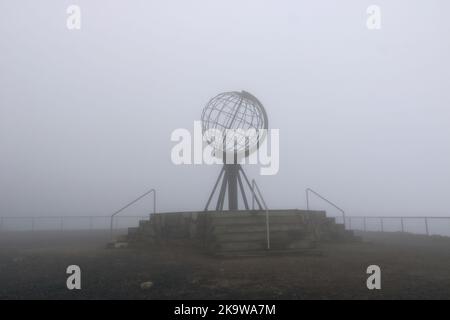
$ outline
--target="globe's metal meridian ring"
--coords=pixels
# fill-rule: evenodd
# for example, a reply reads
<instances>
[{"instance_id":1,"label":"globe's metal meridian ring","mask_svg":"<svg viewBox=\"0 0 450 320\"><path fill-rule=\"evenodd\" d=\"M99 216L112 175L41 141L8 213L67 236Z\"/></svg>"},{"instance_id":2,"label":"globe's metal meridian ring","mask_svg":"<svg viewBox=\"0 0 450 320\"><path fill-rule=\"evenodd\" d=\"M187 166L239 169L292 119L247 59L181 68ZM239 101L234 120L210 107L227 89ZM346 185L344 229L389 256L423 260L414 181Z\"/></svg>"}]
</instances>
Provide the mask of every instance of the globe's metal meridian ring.
<instances>
[{"instance_id":1,"label":"globe's metal meridian ring","mask_svg":"<svg viewBox=\"0 0 450 320\"><path fill-rule=\"evenodd\" d=\"M268 126L268 121L267 114L261 102L253 95L245 91L238 92L233 91L219 94L210 100L204 108L201 116L202 124L203 138L215 151L216 156L232 156L238 159L249 155L253 152L257 150L266 137ZM217 136L222 137L222 141L217 141Z\"/></svg>"}]
</instances>

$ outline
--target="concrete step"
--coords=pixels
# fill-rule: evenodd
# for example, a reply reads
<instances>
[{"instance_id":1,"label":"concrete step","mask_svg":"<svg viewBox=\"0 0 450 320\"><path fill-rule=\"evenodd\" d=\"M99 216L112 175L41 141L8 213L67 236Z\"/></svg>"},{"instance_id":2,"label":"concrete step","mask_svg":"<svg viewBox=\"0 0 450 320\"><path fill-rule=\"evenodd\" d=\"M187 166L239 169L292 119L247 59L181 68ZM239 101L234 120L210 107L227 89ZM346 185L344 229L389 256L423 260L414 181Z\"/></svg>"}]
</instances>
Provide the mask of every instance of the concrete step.
<instances>
[{"instance_id":1,"label":"concrete step","mask_svg":"<svg viewBox=\"0 0 450 320\"><path fill-rule=\"evenodd\" d=\"M129 227L128 230L128 235L131 236L138 234L140 232L140 228L138 227Z\"/></svg>"},{"instance_id":2,"label":"concrete step","mask_svg":"<svg viewBox=\"0 0 450 320\"><path fill-rule=\"evenodd\" d=\"M259 250L237 251L219 251L214 253L216 257L225 258L247 258L268 256L291 255L319 256L323 256L323 252L314 248L307 248L305 249L283 249Z\"/></svg>"},{"instance_id":3,"label":"concrete step","mask_svg":"<svg viewBox=\"0 0 450 320\"><path fill-rule=\"evenodd\" d=\"M343 224L334 224L333 228L337 231L342 231L342 232L346 231L345 225Z\"/></svg>"},{"instance_id":4,"label":"concrete step","mask_svg":"<svg viewBox=\"0 0 450 320\"><path fill-rule=\"evenodd\" d=\"M216 242L209 247L216 251L238 251L261 250L267 250L267 239L262 240L248 241L236 241ZM305 249L314 248L317 244L313 241L309 240L299 240L295 241L285 240L279 240L270 238L270 249L276 250L299 249Z\"/></svg>"},{"instance_id":5,"label":"concrete step","mask_svg":"<svg viewBox=\"0 0 450 320\"><path fill-rule=\"evenodd\" d=\"M245 216L238 218L216 218L211 220L210 224L214 226L227 225L234 225L257 224L266 224L266 217L261 215L256 215L254 216ZM271 225L280 224L303 224L307 223L311 221L304 217L300 216L282 216L273 215L269 216L268 220Z\"/></svg>"},{"instance_id":6,"label":"concrete step","mask_svg":"<svg viewBox=\"0 0 450 320\"><path fill-rule=\"evenodd\" d=\"M222 234L241 233L264 232L266 232L266 226L265 222L260 224L226 225L221 225L212 227L211 232L213 234ZM294 224L285 224L287 225L279 224L270 224L269 227L270 232L285 232L289 231L298 232L306 232L308 228L304 225Z\"/></svg>"},{"instance_id":7,"label":"concrete step","mask_svg":"<svg viewBox=\"0 0 450 320\"><path fill-rule=\"evenodd\" d=\"M214 212L210 212L206 213L209 217L213 218L218 217L230 218L234 218L252 215L265 215L266 213L264 210L260 211L259 210L249 211L242 210L240 211L225 211L216 213ZM320 217L326 217L326 211L314 211L310 210L310 211L294 209L289 210L269 210L269 215L284 215L288 216L299 215L315 216ZM204 212L199 214L205 214Z\"/></svg>"},{"instance_id":8,"label":"concrete step","mask_svg":"<svg viewBox=\"0 0 450 320\"><path fill-rule=\"evenodd\" d=\"M262 232L258 231L259 232L243 233L228 233L214 234L212 237L212 241L223 242L237 242L258 241L264 241L266 238L266 231Z\"/></svg>"},{"instance_id":9,"label":"concrete step","mask_svg":"<svg viewBox=\"0 0 450 320\"><path fill-rule=\"evenodd\" d=\"M143 220L139 222L139 227L130 228L126 239L121 238L122 241L127 241L134 246L151 244L159 244L166 239L176 240L196 239L207 243L205 249L214 252L229 252L233 253L246 252L265 252L267 247L266 230L266 211L246 211L232 212L226 211L224 212L194 212L157 214L152 216L151 220ZM355 237L352 232L345 229L343 224L336 224L334 217L326 217L325 211L304 211L296 210L269 210L269 222L271 249L280 252L284 251L307 250L313 248L320 241L355 241Z\"/></svg>"},{"instance_id":10,"label":"concrete step","mask_svg":"<svg viewBox=\"0 0 450 320\"><path fill-rule=\"evenodd\" d=\"M152 223L148 220L140 220L139 223L139 227L142 227L150 225Z\"/></svg>"},{"instance_id":11,"label":"concrete step","mask_svg":"<svg viewBox=\"0 0 450 320\"><path fill-rule=\"evenodd\" d=\"M315 248L317 244L316 243L315 241L307 240L300 240L292 242L287 246L287 249L306 249Z\"/></svg>"},{"instance_id":12,"label":"concrete step","mask_svg":"<svg viewBox=\"0 0 450 320\"><path fill-rule=\"evenodd\" d=\"M227 241L229 242L225 242L219 243L217 242L212 245L214 251L239 251L260 250L264 250L267 248L267 244L263 241L255 241L239 242L235 242Z\"/></svg>"},{"instance_id":13,"label":"concrete step","mask_svg":"<svg viewBox=\"0 0 450 320\"><path fill-rule=\"evenodd\" d=\"M351 230L345 230L345 231L339 234L339 239L346 241L354 241L358 240L358 237L355 236L353 231Z\"/></svg>"},{"instance_id":14,"label":"concrete step","mask_svg":"<svg viewBox=\"0 0 450 320\"><path fill-rule=\"evenodd\" d=\"M224 242L231 241L237 242L248 241L257 241L255 240L265 241L267 236L266 230L262 231L255 232L233 233L220 233L212 235L212 241ZM296 230L282 231L275 231L271 230L269 234L270 238L274 241L289 241L305 239L309 236L309 233L304 232Z\"/></svg>"}]
</instances>

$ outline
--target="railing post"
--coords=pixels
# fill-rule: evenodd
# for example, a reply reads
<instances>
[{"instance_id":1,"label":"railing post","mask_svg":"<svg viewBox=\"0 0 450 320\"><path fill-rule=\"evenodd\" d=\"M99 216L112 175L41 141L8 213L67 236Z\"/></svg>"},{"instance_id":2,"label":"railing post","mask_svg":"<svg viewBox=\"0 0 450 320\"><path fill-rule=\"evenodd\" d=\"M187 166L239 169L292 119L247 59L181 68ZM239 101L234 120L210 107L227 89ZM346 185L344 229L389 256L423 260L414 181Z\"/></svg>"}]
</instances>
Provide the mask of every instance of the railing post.
<instances>
[{"instance_id":1,"label":"railing post","mask_svg":"<svg viewBox=\"0 0 450 320\"><path fill-rule=\"evenodd\" d=\"M269 215L269 211L261 192L254 179L252 181L252 193L256 198L255 189L258 191L259 198L260 198L265 209L266 231L267 250L270 250L270 232Z\"/></svg>"},{"instance_id":2,"label":"railing post","mask_svg":"<svg viewBox=\"0 0 450 320\"><path fill-rule=\"evenodd\" d=\"M111 216L110 221L110 234L111 240L113 240L113 236L114 220L114 216Z\"/></svg>"},{"instance_id":3,"label":"railing post","mask_svg":"<svg viewBox=\"0 0 450 320\"><path fill-rule=\"evenodd\" d=\"M352 229L351 218L350 216L349 218L349 230L351 230Z\"/></svg>"},{"instance_id":4,"label":"railing post","mask_svg":"<svg viewBox=\"0 0 450 320\"><path fill-rule=\"evenodd\" d=\"M255 182L256 181L252 180L252 210L256 209L255 208L255 196L256 198L254 190L255 188Z\"/></svg>"},{"instance_id":5,"label":"railing post","mask_svg":"<svg viewBox=\"0 0 450 320\"><path fill-rule=\"evenodd\" d=\"M404 226L404 221L403 217L399 218L401 219L401 232L404 233L405 232L404 229L405 231Z\"/></svg>"},{"instance_id":6,"label":"railing post","mask_svg":"<svg viewBox=\"0 0 450 320\"><path fill-rule=\"evenodd\" d=\"M270 234L269 216L269 211L266 205L266 229L267 245L267 249L269 250L271 249Z\"/></svg>"},{"instance_id":7,"label":"railing post","mask_svg":"<svg viewBox=\"0 0 450 320\"><path fill-rule=\"evenodd\" d=\"M305 190L306 196L306 205L308 212L309 210L309 189L307 189ZM345 225L345 222L344 223Z\"/></svg>"},{"instance_id":8,"label":"railing post","mask_svg":"<svg viewBox=\"0 0 450 320\"><path fill-rule=\"evenodd\" d=\"M363 224L364 232L368 231L367 230L366 225L366 217L363 217Z\"/></svg>"},{"instance_id":9,"label":"railing post","mask_svg":"<svg viewBox=\"0 0 450 320\"><path fill-rule=\"evenodd\" d=\"M425 223L426 231L426 235L429 236L429 230L428 223L428 219L429 218L425 217Z\"/></svg>"},{"instance_id":10,"label":"railing post","mask_svg":"<svg viewBox=\"0 0 450 320\"><path fill-rule=\"evenodd\" d=\"M154 208L153 213L156 213L156 189L153 189L153 210Z\"/></svg>"}]
</instances>

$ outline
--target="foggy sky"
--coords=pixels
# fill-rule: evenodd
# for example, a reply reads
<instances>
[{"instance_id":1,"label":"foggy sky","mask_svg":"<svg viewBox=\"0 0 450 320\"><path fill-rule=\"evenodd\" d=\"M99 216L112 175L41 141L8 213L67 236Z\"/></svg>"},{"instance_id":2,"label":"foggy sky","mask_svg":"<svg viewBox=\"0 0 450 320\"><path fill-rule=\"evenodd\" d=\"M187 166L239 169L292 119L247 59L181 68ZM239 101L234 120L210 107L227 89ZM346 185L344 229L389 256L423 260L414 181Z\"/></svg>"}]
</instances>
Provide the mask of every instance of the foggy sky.
<instances>
[{"instance_id":1,"label":"foggy sky","mask_svg":"<svg viewBox=\"0 0 450 320\"><path fill-rule=\"evenodd\" d=\"M274 176L260 176L258 166L245 167L249 175L256 178L270 208L305 208L304 189L310 187L324 194L353 215L450 215L450 36L449 1L353 0L338 1L184 0L157 1L135 0L8 1L0 1L0 215L107 215L150 188L157 188L159 211L199 210L203 208L220 168L216 166L175 166L171 161L171 132L178 128L193 129L193 121L200 119L202 109L210 98L223 91L247 90L259 98L267 110L270 127L280 129L280 172ZM82 13L82 28L78 32L66 29L66 7L71 4L80 5ZM382 30L370 31L366 28L366 8L372 4L380 5L382 12ZM151 212L151 200L128 212L140 214ZM329 208L318 202L313 202L316 208Z\"/></svg>"}]
</instances>

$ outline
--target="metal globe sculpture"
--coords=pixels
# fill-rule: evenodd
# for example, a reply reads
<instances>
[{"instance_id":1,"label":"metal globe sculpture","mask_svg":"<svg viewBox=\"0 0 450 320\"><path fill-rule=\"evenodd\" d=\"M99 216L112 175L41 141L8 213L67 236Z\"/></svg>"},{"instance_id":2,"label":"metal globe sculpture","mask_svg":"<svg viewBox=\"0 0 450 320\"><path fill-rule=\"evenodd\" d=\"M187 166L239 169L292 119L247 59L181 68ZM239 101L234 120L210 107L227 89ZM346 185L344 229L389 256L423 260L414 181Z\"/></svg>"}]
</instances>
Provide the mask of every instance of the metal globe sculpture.
<instances>
[{"instance_id":1,"label":"metal globe sculpture","mask_svg":"<svg viewBox=\"0 0 450 320\"><path fill-rule=\"evenodd\" d=\"M249 210L244 184L245 182L254 197L254 190L240 164L240 160L257 150L267 135L268 121L266 112L261 102L253 95L245 91L234 91L219 94L210 100L204 108L201 117L202 123L203 139L213 147L216 156L223 158L224 164L205 207L206 212L219 184L221 185L217 200L216 211L223 211L226 194L228 197L228 210L238 210L238 194L240 189L245 209ZM259 199L255 198L257 205L262 209ZM229 163L229 159L233 159L233 163Z\"/></svg>"},{"instance_id":2,"label":"metal globe sculpture","mask_svg":"<svg viewBox=\"0 0 450 320\"><path fill-rule=\"evenodd\" d=\"M260 130L268 128L268 121L266 112L263 106L256 97L245 91L239 92L234 91L222 93L211 99L204 108L201 117L202 122L203 138L208 143L218 152L230 153L234 153L244 157L257 149L259 144L265 139L266 134L266 130ZM221 141L216 140L218 131L223 138Z\"/></svg>"}]
</instances>

